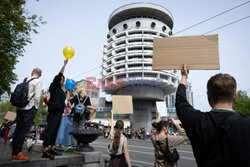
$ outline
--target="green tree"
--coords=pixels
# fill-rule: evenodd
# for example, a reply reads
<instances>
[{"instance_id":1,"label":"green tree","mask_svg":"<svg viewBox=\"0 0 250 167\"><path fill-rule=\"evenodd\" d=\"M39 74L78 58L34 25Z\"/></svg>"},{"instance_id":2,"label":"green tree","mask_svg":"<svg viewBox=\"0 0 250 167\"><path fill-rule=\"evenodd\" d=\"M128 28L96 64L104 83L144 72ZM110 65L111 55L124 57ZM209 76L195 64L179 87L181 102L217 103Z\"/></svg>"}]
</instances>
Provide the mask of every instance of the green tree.
<instances>
[{"instance_id":1,"label":"green tree","mask_svg":"<svg viewBox=\"0 0 250 167\"><path fill-rule=\"evenodd\" d=\"M47 106L45 104L44 106L43 99L45 97L41 96L40 100L40 104L38 110L38 111L34 120L35 124L38 125L40 124L40 117L43 116L47 116L48 114L47 110Z\"/></svg>"},{"instance_id":2,"label":"green tree","mask_svg":"<svg viewBox=\"0 0 250 167\"><path fill-rule=\"evenodd\" d=\"M238 95L236 100L233 105L233 109L238 113L246 116L250 118L250 96L249 98L246 91L238 91L237 93Z\"/></svg>"},{"instance_id":3,"label":"green tree","mask_svg":"<svg viewBox=\"0 0 250 167\"><path fill-rule=\"evenodd\" d=\"M23 56L25 51L24 47L29 43L31 43L31 33L38 33L36 29L39 25L45 23L41 18L36 15L32 15L28 13L25 9L26 0L1 0L0 5L0 31L1 29L0 38L0 81L1 79L0 86L0 96L6 92L10 94L11 89L11 85L15 83L17 79L17 75L13 71L17 62L18 57Z\"/></svg>"},{"instance_id":4,"label":"green tree","mask_svg":"<svg viewBox=\"0 0 250 167\"><path fill-rule=\"evenodd\" d=\"M40 100L40 104L35 118L34 121L36 125L39 125L40 123L40 117L43 116L47 116L48 114L46 105L43 104L43 98L45 97L41 96ZM16 108L13 106L11 104L8 100L7 102L3 103L0 104L0 121L4 119L5 114L9 111L16 112Z\"/></svg>"},{"instance_id":5,"label":"green tree","mask_svg":"<svg viewBox=\"0 0 250 167\"><path fill-rule=\"evenodd\" d=\"M8 102L2 103L0 105L0 121L4 119L5 114L9 111L16 112L16 110L14 106L13 107L9 101Z\"/></svg>"}]
</instances>

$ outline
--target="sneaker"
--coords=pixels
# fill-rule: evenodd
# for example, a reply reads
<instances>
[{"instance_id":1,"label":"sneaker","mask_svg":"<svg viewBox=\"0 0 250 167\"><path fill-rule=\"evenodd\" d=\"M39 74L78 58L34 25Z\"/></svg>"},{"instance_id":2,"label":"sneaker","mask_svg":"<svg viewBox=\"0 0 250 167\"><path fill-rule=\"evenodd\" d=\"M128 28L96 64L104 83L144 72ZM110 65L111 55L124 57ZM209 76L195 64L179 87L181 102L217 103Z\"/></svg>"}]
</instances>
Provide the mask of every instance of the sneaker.
<instances>
[{"instance_id":1,"label":"sneaker","mask_svg":"<svg viewBox=\"0 0 250 167\"><path fill-rule=\"evenodd\" d=\"M53 154L49 153L48 149L46 152L43 152L42 158L51 158L49 159L54 160L55 158L55 156Z\"/></svg>"},{"instance_id":2,"label":"sneaker","mask_svg":"<svg viewBox=\"0 0 250 167\"><path fill-rule=\"evenodd\" d=\"M21 152L20 152L15 156L16 155L12 155L11 159L12 157L12 160L21 160L28 161L31 159L26 156Z\"/></svg>"},{"instance_id":3,"label":"sneaker","mask_svg":"<svg viewBox=\"0 0 250 167\"><path fill-rule=\"evenodd\" d=\"M61 152L54 150L50 150L49 153L55 155L62 155L62 152Z\"/></svg>"}]
</instances>

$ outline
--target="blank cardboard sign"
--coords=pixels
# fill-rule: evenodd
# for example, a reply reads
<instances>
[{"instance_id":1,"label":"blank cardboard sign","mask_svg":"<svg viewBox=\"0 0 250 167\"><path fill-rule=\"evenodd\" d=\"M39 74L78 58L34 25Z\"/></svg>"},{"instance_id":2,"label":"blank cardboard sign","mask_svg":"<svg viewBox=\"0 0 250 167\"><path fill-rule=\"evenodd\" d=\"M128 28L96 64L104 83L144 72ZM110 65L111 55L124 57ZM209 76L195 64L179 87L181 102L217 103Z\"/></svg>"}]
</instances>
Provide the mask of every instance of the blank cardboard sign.
<instances>
[{"instance_id":1,"label":"blank cardboard sign","mask_svg":"<svg viewBox=\"0 0 250 167\"><path fill-rule=\"evenodd\" d=\"M153 51L153 59L152 70L177 70L181 69L183 64L187 65L188 69L193 70L216 70L220 69L219 59L218 42L218 35L203 35L199 36L192 36L174 37L158 38L154 38Z\"/></svg>"},{"instance_id":2,"label":"blank cardboard sign","mask_svg":"<svg viewBox=\"0 0 250 167\"><path fill-rule=\"evenodd\" d=\"M166 102L164 101L156 101L156 106L158 110L159 111L161 116L167 116L167 111Z\"/></svg>"},{"instance_id":3,"label":"blank cardboard sign","mask_svg":"<svg viewBox=\"0 0 250 167\"><path fill-rule=\"evenodd\" d=\"M16 117L16 113L14 112L12 112L8 111L5 116L4 119L8 120L9 121L14 121Z\"/></svg>"},{"instance_id":4,"label":"blank cardboard sign","mask_svg":"<svg viewBox=\"0 0 250 167\"><path fill-rule=\"evenodd\" d=\"M133 114L133 107L132 96L122 95L113 95L112 98L112 107L114 114Z\"/></svg>"}]
</instances>

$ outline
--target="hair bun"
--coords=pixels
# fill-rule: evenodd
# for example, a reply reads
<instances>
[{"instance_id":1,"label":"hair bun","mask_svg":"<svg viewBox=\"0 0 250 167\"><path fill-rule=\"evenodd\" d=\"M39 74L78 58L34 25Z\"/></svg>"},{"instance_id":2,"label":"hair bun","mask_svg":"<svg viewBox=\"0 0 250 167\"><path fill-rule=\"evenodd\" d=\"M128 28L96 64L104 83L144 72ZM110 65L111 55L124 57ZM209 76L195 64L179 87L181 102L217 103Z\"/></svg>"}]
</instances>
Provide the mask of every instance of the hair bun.
<instances>
[{"instance_id":1,"label":"hair bun","mask_svg":"<svg viewBox=\"0 0 250 167\"><path fill-rule=\"evenodd\" d=\"M157 129L159 125L158 124L157 122L153 122L152 125L155 129Z\"/></svg>"},{"instance_id":2,"label":"hair bun","mask_svg":"<svg viewBox=\"0 0 250 167\"><path fill-rule=\"evenodd\" d=\"M167 128L169 126L169 122L164 120L161 120L161 121L157 123L158 122L153 122L152 125L156 130L160 132L164 126L165 127Z\"/></svg>"}]
</instances>

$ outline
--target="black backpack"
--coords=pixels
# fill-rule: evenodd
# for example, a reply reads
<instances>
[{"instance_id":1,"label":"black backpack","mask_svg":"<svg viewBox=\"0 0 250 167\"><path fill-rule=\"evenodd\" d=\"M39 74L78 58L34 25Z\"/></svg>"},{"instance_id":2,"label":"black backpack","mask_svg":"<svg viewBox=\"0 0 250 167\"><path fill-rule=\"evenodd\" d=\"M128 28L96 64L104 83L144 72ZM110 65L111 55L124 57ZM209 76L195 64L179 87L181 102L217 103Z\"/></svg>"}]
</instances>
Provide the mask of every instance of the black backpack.
<instances>
[{"instance_id":1,"label":"black backpack","mask_svg":"<svg viewBox=\"0 0 250 167\"><path fill-rule=\"evenodd\" d=\"M29 86L29 82L30 82L35 79L38 79L36 78L31 78L28 82L26 77L23 82L23 83L18 84L15 89L11 96L10 101L13 106L19 107L23 107L27 105L34 96L34 94L30 100L28 98Z\"/></svg>"}]
</instances>

